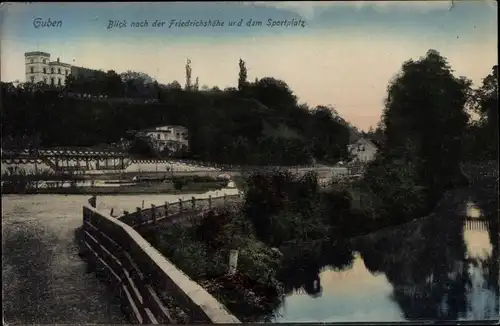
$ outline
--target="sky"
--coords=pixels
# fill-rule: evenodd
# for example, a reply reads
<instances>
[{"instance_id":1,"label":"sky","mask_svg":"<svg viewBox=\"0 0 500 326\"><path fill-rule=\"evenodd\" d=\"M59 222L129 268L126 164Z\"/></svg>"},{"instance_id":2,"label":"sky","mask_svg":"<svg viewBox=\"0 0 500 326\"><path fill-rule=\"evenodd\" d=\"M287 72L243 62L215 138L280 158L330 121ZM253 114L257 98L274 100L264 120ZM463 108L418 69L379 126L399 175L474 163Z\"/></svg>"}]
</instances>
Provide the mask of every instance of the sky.
<instances>
[{"instance_id":1,"label":"sky","mask_svg":"<svg viewBox=\"0 0 500 326\"><path fill-rule=\"evenodd\" d=\"M186 60L190 58L193 78L199 77L200 85L224 87L235 87L237 83L240 58L244 60L248 69L248 79L272 77L284 80L290 87L301 102L313 107L317 105L332 105L347 120L364 131L377 124L383 109L387 86L406 60L422 58L430 48L438 50L449 62L456 75L469 77L477 86L497 62L497 1L478 0L474 1L385 1L331 2L327 1L305 2L205 2L139 3L3 3L0 8L1 58L1 81L25 81L24 53L30 51L43 51L51 54L51 59L90 68L123 72L129 70L147 73L162 84L177 80L184 86ZM171 22L185 22L189 20L194 22L223 21L223 26L176 26ZM109 29L110 21L126 22L126 27ZM48 20L61 22L60 26L48 27L39 25ZM271 22L288 21L290 26L267 26ZM146 22L148 27L131 27L133 22ZM246 26L250 22L262 21L262 26ZM230 22L241 22L241 26L229 26ZM164 22L159 28L155 21Z\"/></svg>"}]
</instances>

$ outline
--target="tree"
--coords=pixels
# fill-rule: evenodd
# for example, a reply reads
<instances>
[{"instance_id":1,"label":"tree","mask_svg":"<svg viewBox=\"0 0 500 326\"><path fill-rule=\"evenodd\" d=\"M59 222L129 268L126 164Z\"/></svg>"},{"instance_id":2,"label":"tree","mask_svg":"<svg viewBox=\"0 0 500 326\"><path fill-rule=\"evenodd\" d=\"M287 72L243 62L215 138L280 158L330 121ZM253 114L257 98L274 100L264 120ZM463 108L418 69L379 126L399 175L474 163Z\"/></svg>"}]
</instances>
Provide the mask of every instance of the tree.
<instances>
[{"instance_id":1,"label":"tree","mask_svg":"<svg viewBox=\"0 0 500 326\"><path fill-rule=\"evenodd\" d=\"M186 81L185 88L186 90L190 90L192 88L191 79L192 68L191 67L191 60L189 59L187 59L187 63L185 67L186 71Z\"/></svg>"},{"instance_id":2,"label":"tree","mask_svg":"<svg viewBox=\"0 0 500 326\"><path fill-rule=\"evenodd\" d=\"M239 61L239 70L238 89L241 91L247 84L247 69L245 63L241 58Z\"/></svg>"},{"instance_id":3,"label":"tree","mask_svg":"<svg viewBox=\"0 0 500 326\"><path fill-rule=\"evenodd\" d=\"M471 100L473 109L480 117L478 122L469 126L468 135L468 150L471 157L477 156L477 157L493 159L497 158L498 130L498 66L494 65L491 73L483 79L481 87L473 92Z\"/></svg>"},{"instance_id":4,"label":"tree","mask_svg":"<svg viewBox=\"0 0 500 326\"><path fill-rule=\"evenodd\" d=\"M197 91L199 90L199 77L196 77L195 83L193 87L194 90Z\"/></svg>"},{"instance_id":5,"label":"tree","mask_svg":"<svg viewBox=\"0 0 500 326\"><path fill-rule=\"evenodd\" d=\"M284 81L270 77L266 77L261 79L250 87L248 91L250 97L252 97L256 99L266 106L275 110L288 109L293 108L297 106L297 99L289 87Z\"/></svg>"},{"instance_id":6,"label":"tree","mask_svg":"<svg viewBox=\"0 0 500 326\"><path fill-rule=\"evenodd\" d=\"M176 80L174 80L174 81L170 83L165 86L168 89L172 89L181 90L182 88L181 84Z\"/></svg>"},{"instance_id":7,"label":"tree","mask_svg":"<svg viewBox=\"0 0 500 326\"><path fill-rule=\"evenodd\" d=\"M337 114L335 117L331 108L324 106L318 106L313 110L311 112L311 116L307 134L310 142L312 151L315 158L321 160L337 161L342 159L346 159L348 154L347 147L349 140L349 130L346 124L339 122Z\"/></svg>"},{"instance_id":8,"label":"tree","mask_svg":"<svg viewBox=\"0 0 500 326\"><path fill-rule=\"evenodd\" d=\"M475 92L475 100L474 107L476 111L481 117L482 119L486 120L491 124L495 123L498 118L498 65L492 66L492 72L487 76L483 79L481 87Z\"/></svg>"},{"instance_id":9,"label":"tree","mask_svg":"<svg viewBox=\"0 0 500 326\"><path fill-rule=\"evenodd\" d=\"M134 80L137 82L141 82L144 84L150 84L154 81L152 77L151 78L148 74L141 72L137 72L129 70L125 72L120 74L120 76L124 82L126 82L130 80Z\"/></svg>"},{"instance_id":10,"label":"tree","mask_svg":"<svg viewBox=\"0 0 500 326\"><path fill-rule=\"evenodd\" d=\"M460 166L462 156L461 145L468 118L465 108L470 89L471 82L463 77L459 78L455 77L446 60L436 50L429 50L426 56L417 61L410 60L403 64L402 70L389 86L385 109L383 115L384 133L386 144L389 150L404 153L410 151L418 157L417 167L420 180L433 192L441 194L443 190L455 185L462 177Z\"/></svg>"},{"instance_id":11,"label":"tree","mask_svg":"<svg viewBox=\"0 0 500 326\"><path fill-rule=\"evenodd\" d=\"M104 77L105 78L104 85L104 93L110 96L114 96L118 97L123 95L124 87L121 77L113 70L109 70Z\"/></svg>"}]
</instances>

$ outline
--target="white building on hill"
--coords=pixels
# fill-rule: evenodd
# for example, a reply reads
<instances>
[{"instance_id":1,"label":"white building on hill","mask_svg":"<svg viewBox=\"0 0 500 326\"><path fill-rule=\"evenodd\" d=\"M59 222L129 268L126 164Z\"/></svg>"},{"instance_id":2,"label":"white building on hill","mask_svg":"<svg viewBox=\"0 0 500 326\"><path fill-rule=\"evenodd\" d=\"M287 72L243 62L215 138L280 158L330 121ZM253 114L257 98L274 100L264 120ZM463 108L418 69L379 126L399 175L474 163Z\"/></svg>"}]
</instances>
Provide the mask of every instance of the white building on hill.
<instances>
[{"instance_id":1,"label":"white building on hill","mask_svg":"<svg viewBox=\"0 0 500 326\"><path fill-rule=\"evenodd\" d=\"M374 159L379 147L375 142L365 137L361 137L355 142L349 145L348 146L349 153L354 156L354 161L366 163L370 162Z\"/></svg>"},{"instance_id":2,"label":"white building on hill","mask_svg":"<svg viewBox=\"0 0 500 326\"><path fill-rule=\"evenodd\" d=\"M60 61L58 57L56 61L50 61L50 54L45 52L36 51L34 52L25 52L25 59L26 82L36 83L43 82L47 84L62 86L65 84L66 76L71 75L71 65Z\"/></svg>"},{"instance_id":3,"label":"white building on hill","mask_svg":"<svg viewBox=\"0 0 500 326\"><path fill-rule=\"evenodd\" d=\"M188 132L188 128L181 126L158 126L137 131L136 136L141 137L146 137L150 138L152 142L156 145L158 150L162 151L166 148L173 152L181 150L183 148L189 148Z\"/></svg>"},{"instance_id":4,"label":"white building on hill","mask_svg":"<svg viewBox=\"0 0 500 326\"><path fill-rule=\"evenodd\" d=\"M26 83L37 83L42 82L49 85L60 86L64 86L66 81L66 77L70 75L78 76L83 75L90 75L96 73L96 70L81 67L77 67L70 64L61 62L59 58L54 61L50 61L50 54L46 52L37 51L25 52L25 67Z\"/></svg>"}]
</instances>

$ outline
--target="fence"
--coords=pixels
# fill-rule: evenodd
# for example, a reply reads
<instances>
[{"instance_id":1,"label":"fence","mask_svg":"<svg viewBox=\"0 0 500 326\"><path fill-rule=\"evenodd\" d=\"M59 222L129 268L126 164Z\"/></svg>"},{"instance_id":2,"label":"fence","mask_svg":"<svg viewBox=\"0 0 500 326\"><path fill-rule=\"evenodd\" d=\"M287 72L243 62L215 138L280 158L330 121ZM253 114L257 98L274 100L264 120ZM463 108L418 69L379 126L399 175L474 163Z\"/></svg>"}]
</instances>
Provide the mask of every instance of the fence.
<instances>
[{"instance_id":1,"label":"fence","mask_svg":"<svg viewBox=\"0 0 500 326\"><path fill-rule=\"evenodd\" d=\"M98 266L106 276L114 290L123 300L132 321L142 324L172 324L176 322L166 303L169 297L174 301L176 306L180 307L189 318L189 323L241 323L227 309L199 285L178 269L155 249L132 228L119 220L96 210L95 197L88 202L94 207L83 206L83 223L82 234L84 250L90 264Z\"/></svg>"},{"instance_id":2,"label":"fence","mask_svg":"<svg viewBox=\"0 0 500 326\"><path fill-rule=\"evenodd\" d=\"M203 212L228 203L236 202L241 199L241 195L237 194L235 195L224 195L219 197L197 198L193 197L189 200L182 201L180 198L178 202L165 202L165 204L160 206L151 205L151 208L145 209L141 207L137 207L135 212L131 213L127 212L118 220L132 227L137 227L142 225L155 224L159 221L165 219L175 219L183 216L184 215L196 215Z\"/></svg>"}]
</instances>

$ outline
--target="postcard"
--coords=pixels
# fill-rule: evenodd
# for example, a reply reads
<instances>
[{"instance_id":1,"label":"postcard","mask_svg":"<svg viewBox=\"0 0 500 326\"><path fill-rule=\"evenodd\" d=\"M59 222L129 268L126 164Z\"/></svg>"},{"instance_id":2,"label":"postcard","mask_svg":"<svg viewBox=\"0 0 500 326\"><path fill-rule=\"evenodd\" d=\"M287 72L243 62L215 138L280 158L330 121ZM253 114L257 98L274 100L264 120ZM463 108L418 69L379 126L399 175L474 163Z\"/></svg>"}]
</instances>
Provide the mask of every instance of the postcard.
<instances>
[{"instance_id":1,"label":"postcard","mask_svg":"<svg viewBox=\"0 0 500 326\"><path fill-rule=\"evenodd\" d=\"M498 32L497 1L153 2L104 2L2 3L1 8L1 153L3 312L6 324L128 324L349 323L492 322L499 319L498 116Z\"/></svg>"}]
</instances>

